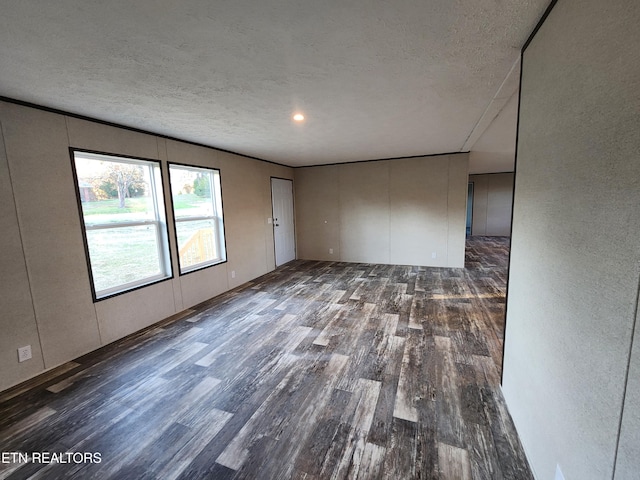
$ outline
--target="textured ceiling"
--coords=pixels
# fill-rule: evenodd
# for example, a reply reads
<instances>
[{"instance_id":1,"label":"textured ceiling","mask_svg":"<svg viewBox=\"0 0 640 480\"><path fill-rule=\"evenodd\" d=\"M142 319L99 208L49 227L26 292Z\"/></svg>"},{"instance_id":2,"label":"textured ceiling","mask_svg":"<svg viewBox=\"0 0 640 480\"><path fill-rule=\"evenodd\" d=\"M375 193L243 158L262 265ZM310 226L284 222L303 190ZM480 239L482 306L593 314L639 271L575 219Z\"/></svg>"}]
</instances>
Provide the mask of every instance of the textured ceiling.
<instances>
[{"instance_id":1,"label":"textured ceiling","mask_svg":"<svg viewBox=\"0 0 640 480\"><path fill-rule=\"evenodd\" d=\"M509 172L514 170L518 103L518 94L516 91L505 105L498 115L474 144L469 158L469 174Z\"/></svg>"},{"instance_id":2,"label":"textured ceiling","mask_svg":"<svg viewBox=\"0 0 640 480\"><path fill-rule=\"evenodd\" d=\"M0 95L294 166L463 151L469 150L500 111L494 105L507 102L498 95L524 43L548 4L548 0L355 0L351 1L267 0L258 1L160 0L3 0L0 21ZM308 119L301 125L291 121L292 112L301 110Z\"/></svg>"}]
</instances>

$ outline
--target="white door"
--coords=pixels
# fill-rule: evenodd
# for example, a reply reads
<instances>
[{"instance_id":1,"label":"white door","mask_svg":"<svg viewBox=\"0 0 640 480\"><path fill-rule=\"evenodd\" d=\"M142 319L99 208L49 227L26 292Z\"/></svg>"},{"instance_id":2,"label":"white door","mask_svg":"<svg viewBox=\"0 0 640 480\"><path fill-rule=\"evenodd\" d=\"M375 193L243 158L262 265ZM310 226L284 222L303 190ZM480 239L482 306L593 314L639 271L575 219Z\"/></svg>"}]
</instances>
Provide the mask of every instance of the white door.
<instances>
[{"instance_id":1,"label":"white door","mask_svg":"<svg viewBox=\"0 0 640 480\"><path fill-rule=\"evenodd\" d=\"M295 259L295 238L294 221L293 198L293 182L290 180L271 178L273 220L275 251L275 261L277 267L290 261Z\"/></svg>"}]
</instances>

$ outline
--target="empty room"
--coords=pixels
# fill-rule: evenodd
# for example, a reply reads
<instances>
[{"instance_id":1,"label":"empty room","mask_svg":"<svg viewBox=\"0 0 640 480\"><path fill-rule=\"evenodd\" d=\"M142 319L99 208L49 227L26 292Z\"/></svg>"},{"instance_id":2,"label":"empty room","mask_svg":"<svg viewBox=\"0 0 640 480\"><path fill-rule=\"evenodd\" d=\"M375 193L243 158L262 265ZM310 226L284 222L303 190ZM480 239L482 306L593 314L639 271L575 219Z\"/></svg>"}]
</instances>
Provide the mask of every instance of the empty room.
<instances>
[{"instance_id":1,"label":"empty room","mask_svg":"<svg viewBox=\"0 0 640 480\"><path fill-rule=\"evenodd\" d=\"M640 278L640 3L634 0L464 0L317 2L266 1L103 2L6 0L0 22L0 479L453 479L622 480L638 478L640 467L640 334L637 327Z\"/></svg>"}]
</instances>

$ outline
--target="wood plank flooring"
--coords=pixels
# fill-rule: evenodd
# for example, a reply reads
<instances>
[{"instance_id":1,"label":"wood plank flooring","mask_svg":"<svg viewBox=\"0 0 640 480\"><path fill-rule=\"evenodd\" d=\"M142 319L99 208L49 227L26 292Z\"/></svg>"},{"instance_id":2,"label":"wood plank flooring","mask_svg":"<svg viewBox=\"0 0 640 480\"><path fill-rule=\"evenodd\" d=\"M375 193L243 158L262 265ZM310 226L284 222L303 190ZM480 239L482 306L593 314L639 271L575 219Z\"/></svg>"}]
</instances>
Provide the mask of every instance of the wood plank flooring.
<instances>
[{"instance_id":1,"label":"wood plank flooring","mask_svg":"<svg viewBox=\"0 0 640 480\"><path fill-rule=\"evenodd\" d=\"M24 386L0 394L0 478L164 479L533 479L499 389L508 239L487 237L468 239L466 269L455 269L305 261L296 261L197 307L178 318L167 321L80 358ZM37 452L100 454L80 463L77 456L58 463L39 462ZM7 459L13 451L29 454L29 461Z\"/></svg>"}]
</instances>

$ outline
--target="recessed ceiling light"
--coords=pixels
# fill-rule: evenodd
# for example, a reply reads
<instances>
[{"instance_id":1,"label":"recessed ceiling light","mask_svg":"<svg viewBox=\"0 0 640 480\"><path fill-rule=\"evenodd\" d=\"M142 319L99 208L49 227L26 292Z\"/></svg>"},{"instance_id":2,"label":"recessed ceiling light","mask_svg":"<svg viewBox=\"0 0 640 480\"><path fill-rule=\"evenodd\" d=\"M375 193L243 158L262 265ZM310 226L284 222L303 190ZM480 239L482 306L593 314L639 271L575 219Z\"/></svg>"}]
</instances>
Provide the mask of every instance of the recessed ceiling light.
<instances>
[{"instance_id":1,"label":"recessed ceiling light","mask_svg":"<svg viewBox=\"0 0 640 480\"><path fill-rule=\"evenodd\" d=\"M297 113L293 115L293 120L297 122L301 122L304 121L305 118L303 114L299 113Z\"/></svg>"}]
</instances>

